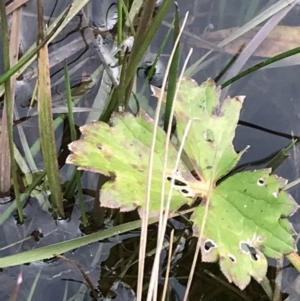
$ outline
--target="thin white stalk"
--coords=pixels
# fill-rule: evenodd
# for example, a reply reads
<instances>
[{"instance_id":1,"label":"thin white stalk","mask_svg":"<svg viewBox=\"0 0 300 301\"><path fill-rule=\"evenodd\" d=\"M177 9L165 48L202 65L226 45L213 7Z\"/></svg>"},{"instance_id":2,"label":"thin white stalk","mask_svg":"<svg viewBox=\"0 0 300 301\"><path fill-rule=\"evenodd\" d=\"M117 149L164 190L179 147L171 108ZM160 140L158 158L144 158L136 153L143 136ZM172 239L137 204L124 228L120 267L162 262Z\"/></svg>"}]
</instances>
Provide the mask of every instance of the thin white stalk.
<instances>
[{"instance_id":1,"label":"thin white stalk","mask_svg":"<svg viewBox=\"0 0 300 301\"><path fill-rule=\"evenodd\" d=\"M168 153L169 149L170 141L169 137L171 136L172 126L172 124L174 116L175 105L179 87L188 61L192 53L192 48L189 52L184 64L181 74L179 78L176 90L174 96L174 98L171 109L166 137L164 152L164 158L163 162L164 162L162 173L162 183L161 190L160 215L159 224L158 243L165 235L165 227L162 222L163 220L163 212L166 210L164 202L166 172L168 160ZM183 28L185 24L185 22L184 21L182 29Z\"/></svg>"},{"instance_id":2,"label":"thin white stalk","mask_svg":"<svg viewBox=\"0 0 300 301\"><path fill-rule=\"evenodd\" d=\"M167 222L169 213L169 209L172 196L172 192L174 187L175 179L173 176L170 185L171 186L169 192L167 202L164 209L165 212L163 216L163 220L160 220L161 224L162 224L161 229L162 229L159 234L159 238L157 246L157 251L155 256L148 290L147 301L151 301L153 293L158 274L160 259L160 255L162 248L165 232ZM187 63L192 53L192 48L187 57L183 67L175 94L168 127L168 133L170 128L170 122L173 118L174 110L174 104L176 100L178 92L178 88L182 79ZM176 162L174 168L175 172L178 168L178 167L183 149L184 144L191 124L191 120L189 120L185 130L177 156ZM164 189L165 191L164 185L166 173L166 166L167 156L164 161L163 177L162 184L162 196L164 196ZM169 146L169 142L167 138L165 150Z\"/></svg>"},{"instance_id":3,"label":"thin white stalk","mask_svg":"<svg viewBox=\"0 0 300 301\"><path fill-rule=\"evenodd\" d=\"M171 63L175 53L181 35L184 27L187 20L188 12L187 12L178 36L174 44L166 70L166 75L163 80L161 91L161 94L158 100L155 116L153 132L152 137L151 150L149 158L149 162L148 166L146 195L145 210L143 213L142 220L141 235L139 253L139 268L138 275L137 300L140 301L142 296L144 269L145 253L146 249L147 235L148 224L149 214L149 208L151 193L151 185L153 169L154 154L158 124L160 116L160 113L163 96L163 92L166 86L167 80L167 75L170 69ZM151 292L149 289L148 294L149 297L149 290L151 297L150 299L147 296L147 300L151 301L153 291L153 287ZM152 276L151 279L155 279Z\"/></svg>"}]
</instances>

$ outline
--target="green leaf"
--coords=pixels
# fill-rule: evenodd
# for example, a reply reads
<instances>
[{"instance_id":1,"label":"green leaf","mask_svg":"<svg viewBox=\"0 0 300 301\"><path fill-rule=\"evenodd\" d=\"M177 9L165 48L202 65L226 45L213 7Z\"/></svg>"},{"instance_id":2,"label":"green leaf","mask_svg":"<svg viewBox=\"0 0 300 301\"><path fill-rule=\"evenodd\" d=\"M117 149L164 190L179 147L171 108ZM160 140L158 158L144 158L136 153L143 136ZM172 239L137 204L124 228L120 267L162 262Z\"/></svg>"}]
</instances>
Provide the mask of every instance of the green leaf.
<instances>
[{"instance_id":1,"label":"green leaf","mask_svg":"<svg viewBox=\"0 0 300 301\"><path fill-rule=\"evenodd\" d=\"M200 86L193 80L189 78L184 78L180 84L175 110L175 115L177 119L177 129L179 140L181 140L187 124L190 119L192 122L184 147L185 151L189 157L193 165L194 169L201 181L206 182L212 181L214 183L223 176L227 174L237 163L243 152L237 154L234 150L232 142L235 135L235 131L243 101L243 97L233 98L227 97L221 104L219 101L220 90L216 88L215 84L211 78Z\"/></svg>"},{"instance_id":2,"label":"green leaf","mask_svg":"<svg viewBox=\"0 0 300 301\"><path fill-rule=\"evenodd\" d=\"M175 177L176 191L172 200L171 209L175 210L191 198L202 197L202 204L195 209L191 219L194 223L194 236L201 236L201 253L203 261L213 262L219 260L221 269L229 281L234 283L243 290L253 277L260 282L265 277L267 269L266 256L276 258L295 252L294 230L288 219L299 207L290 195L283 189L288 181L271 174L271 169L267 169L241 172L233 175L229 174L236 165L243 152L237 153L233 147L233 140L244 97L227 98L221 103L219 99L220 92L211 79L199 86L191 78L184 78L180 84L175 105L175 113L178 139L181 140L189 122L191 123L184 146L184 152L197 174L193 177L182 161L175 175L173 170L177 154L175 147L171 146L167 168L168 178ZM143 209L146 183L146 175L153 125L152 120L142 111L136 118L129 114L115 115L112 120L113 126L101 123L86 126L81 129L86 139L72 143L70 148L73 153L67 161L81 168L103 173L113 178L101 190L101 202L103 206L131 210L137 207ZM152 182L151 209L152 216L158 213L161 188L161 167L163 163L163 152L166 134L159 128L156 144ZM155 95L161 92L158 88L152 88ZM166 184L170 183L165 178Z\"/></svg>"},{"instance_id":3,"label":"green leaf","mask_svg":"<svg viewBox=\"0 0 300 301\"><path fill-rule=\"evenodd\" d=\"M177 131L179 140L183 139L182 138L188 122L191 120L191 126L185 142L184 149L189 158L198 177L203 183L207 183L206 187L210 187L210 181L214 185L218 179L227 174L233 169L246 149L237 154L234 149L232 143L244 98L242 96L233 98L227 97L221 104L219 100L220 90L216 86L213 80L209 79L199 86L192 78L183 78L180 84L176 101L175 110L175 114L177 122ZM152 87L153 95L158 97L161 92L159 88Z\"/></svg>"},{"instance_id":4,"label":"green leaf","mask_svg":"<svg viewBox=\"0 0 300 301\"><path fill-rule=\"evenodd\" d=\"M244 289L253 277L260 282L266 274L267 268L267 261L265 256L276 258L295 251L295 243L293 237L294 231L286 217L291 215L299 208L291 196L282 190L287 181L270 174L271 170L248 171L229 176L217 186L217 181L226 175L235 167L243 152L236 153L232 144L243 101L243 97L232 98L228 97L221 103L219 99L220 91L210 79L200 86L190 78L184 78L180 85L175 110L178 138L181 140L187 124L191 119L191 126L184 147L198 177L207 191L202 190L203 203L195 210L191 219L194 223L194 236L200 236L202 228L201 245L202 261L213 262L219 260L221 269L229 281ZM154 88L154 94L157 95L161 92Z\"/></svg>"},{"instance_id":5,"label":"green leaf","mask_svg":"<svg viewBox=\"0 0 300 301\"><path fill-rule=\"evenodd\" d=\"M185 151L189 157L199 178L208 188L206 193L202 194L203 202L195 211L191 219L194 223L194 235L199 236L202 228L201 247L202 260L210 262L220 260L220 268L229 281L244 289L253 277L260 282L266 274L267 268L267 261L265 255L274 258L278 258L284 254L295 252L295 243L293 238L294 230L286 217L291 216L299 207L289 194L282 191L287 181L270 174L272 169L242 172L228 177L217 185L217 181L230 172L237 163L243 152L236 153L232 144L243 101L243 97L232 98L228 97L222 102L219 101L219 91L211 79L199 86L191 79L185 78L180 85L175 111L175 115L177 119L177 128L179 141L182 137L187 123L191 119L191 126L184 147Z\"/></svg>"},{"instance_id":6,"label":"green leaf","mask_svg":"<svg viewBox=\"0 0 300 301\"><path fill-rule=\"evenodd\" d=\"M202 261L213 262L219 259L221 269L229 281L234 283L243 290L250 281L252 276L258 281L262 280L267 271L267 261L265 255L274 258L279 258L284 254L292 253L295 249L295 243L293 238L294 230L286 217L292 215L299 207L289 194L282 190L287 181L274 175L270 175L271 169L265 169L238 173L226 179L211 192L209 207L201 243ZM195 210L191 219L194 223L194 234L199 235L205 213L205 206L200 206Z\"/></svg>"},{"instance_id":7,"label":"green leaf","mask_svg":"<svg viewBox=\"0 0 300 301\"><path fill-rule=\"evenodd\" d=\"M145 113L142 110L135 118L132 114L126 113L114 114L111 121L112 126L102 122L98 122L81 127L81 131L84 136L84 140L74 141L69 147L73 154L68 157L67 162L76 165L81 169L98 172L107 176L111 177L111 181L107 182L101 189L101 205L105 207L114 208L119 208L123 211L135 210L138 206L141 218L145 201L147 177L147 172L153 127L153 120ZM169 153L169 157L167 170L166 189L165 199L166 199L170 188L169 180L174 175L176 179L177 189L183 191L183 195L177 191L173 191L173 196L171 206L171 211L176 209L190 201L186 198L192 190L190 186L198 182L189 172L187 168L181 163L179 167L179 172L174 173L174 169L177 153L175 148L171 145ZM158 131L155 151L152 184L150 211L152 216L159 213L160 207L163 160L164 156L165 134L163 130L159 128ZM190 184L185 184L188 180Z\"/></svg>"}]
</instances>

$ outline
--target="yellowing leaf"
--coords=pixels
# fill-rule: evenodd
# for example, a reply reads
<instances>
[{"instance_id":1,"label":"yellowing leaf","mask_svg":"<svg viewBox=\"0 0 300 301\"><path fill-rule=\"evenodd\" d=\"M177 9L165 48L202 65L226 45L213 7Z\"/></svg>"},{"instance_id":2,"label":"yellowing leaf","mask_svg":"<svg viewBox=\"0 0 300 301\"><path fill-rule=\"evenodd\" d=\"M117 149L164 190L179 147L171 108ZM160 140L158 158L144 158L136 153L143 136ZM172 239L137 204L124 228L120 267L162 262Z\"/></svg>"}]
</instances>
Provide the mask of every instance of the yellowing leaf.
<instances>
[{"instance_id":1,"label":"yellowing leaf","mask_svg":"<svg viewBox=\"0 0 300 301\"><path fill-rule=\"evenodd\" d=\"M172 145L169 152L166 185L169 185L170 177L175 177L176 190L173 195L171 207L174 211L192 198L202 196L202 202L195 210L191 218L194 223L193 231L195 236L201 236L201 250L202 260L210 262L219 261L221 270L230 282L234 282L239 288L244 289L253 277L260 282L266 274L267 268L266 256L275 258L295 252L294 230L287 218L297 210L298 206L291 196L283 190L287 181L272 174L269 169L242 172L229 175L244 152L237 153L233 147L233 141L244 97L228 98L221 102L219 98L219 90L211 79L199 86L196 82L189 78L184 78L179 85L178 94L175 105L176 133L178 140L182 140L187 124L191 123L184 145L184 150L192 165L197 176L193 176L181 161L178 171L173 172L177 151ZM68 159L68 163L76 164L79 168L95 171L111 176L111 180L101 188L101 202L103 206L128 210L139 208L141 217L144 204L146 184L146 173L153 129L153 121L142 111L135 117L128 113L115 115L112 119L112 126L102 123L87 125L81 128L85 139L71 143L70 148L73 153ZM155 149L150 210L152 215L158 214L161 189L161 174L163 162L164 144L166 136L163 130L159 128ZM153 88L155 95L161 91L157 88Z\"/></svg>"},{"instance_id":2,"label":"yellowing leaf","mask_svg":"<svg viewBox=\"0 0 300 301\"><path fill-rule=\"evenodd\" d=\"M237 154L234 149L232 142L235 135L235 131L244 97L227 98L220 104L219 97L220 92L213 80L209 79L199 86L195 81L190 78L183 78L179 87L177 99L175 105L175 114L177 122L177 131L179 140L181 140L187 124L191 119L191 126L184 145L184 149L192 163L195 171L202 183L207 183L208 188L211 181L214 185L218 179L219 179L233 169L244 152ZM155 97L160 94L160 89L155 87L151 87Z\"/></svg>"},{"instance_id":3,"label":"yellowing leaf","mask_svg":"<svg viewBox=\"0 0 300 301\"><path fill-rule=\"evenodd\" d=\"M243 97L227 98L221 102L219 98L219 91L212 80L208 80L200 86L193 80L186 78L180 83L177 100L175 106L175 114L177 121L178 138L181 139L188 120L192 122L184 147L185 151L191 160L200 179L210 187L203 196L203 200L200 206L196 208L191 219L194 223L194 234L199 237L202 226L204 230L201 239L201 250L202 260L210 262L220 260L220 268L229 281L244 289L253 277L259 281L267 274L267 261L265 256L276 258L295 251L295 243L293 237L294 231L286 217L290 216L299 208L291 196L282 190L287 181L270 174L271 170L246 171L224 178L234 167L243 153L236 154L232 143L239 117L240 110L243 102ZM207 215L205 208L209 201ZM217 183L221 178L221 183Z\"/></svg>"},{"instance_id":4,"label":"yellowing leaf","mask_svg":"<svg viewBox=\"0 0 300 301\"><path fill-rule=\"evenodd\" d=\"M67 162L77 165L81 169L102 173L107 176L111 177L111 180L104 184L101 190L101 205L105 207L114 208L119 208L123 211L130 211L138 208L142 218L145 200L147 177L147 172L153 127L153 120L145 113L142 111L135 117L130 113L116 114L112 117L111 125L101 122L97 122L81 127L80 130L84 136L84 140L79 140L71 143L69 147L73 154L68 157ZM169 156L167 171L166 188L165 192L167 197L170 187L169 181L172 176L176 178L176 190L174 191L171 206L171 211L177 209L184 204L192 200L186 197L193 197L195 193L193 188L198 182L189 172L182 162L178 171L174 173L174 170L177 153L176 149L171 145ZM153 217L158 214L160 207L163 160L164 156L165 134L163 130L159 128L158 131L155 151L151 195L150 213Z\"/></svg>"}]
</instances>

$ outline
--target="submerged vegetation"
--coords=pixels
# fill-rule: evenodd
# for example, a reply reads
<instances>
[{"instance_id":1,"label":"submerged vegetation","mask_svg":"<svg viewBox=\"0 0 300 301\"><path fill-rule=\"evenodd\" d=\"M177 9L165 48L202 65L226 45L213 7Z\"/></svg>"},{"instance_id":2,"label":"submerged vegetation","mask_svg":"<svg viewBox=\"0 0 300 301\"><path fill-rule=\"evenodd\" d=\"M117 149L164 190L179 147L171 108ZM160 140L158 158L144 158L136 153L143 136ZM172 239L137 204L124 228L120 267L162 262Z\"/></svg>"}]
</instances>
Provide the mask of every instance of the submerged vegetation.
<instances>
[{"instance_id":1,"label":"submerged vegetation","mask_svg":"<svg viewBox=\"0 0 300 301\"><path fill-rule=\"evenodd\" d=\"M0 0L3 59L0 91L4 100L0 137L0 223L2 230L0 256L0 267L4 269L0 279L11 279L3 300L41 300L38 283L66 272L70 266L84 284L77 288L68 280L60 299L65 300L93 300L113 297L145 300L259 300L285 300L284 292L280 292L284 255L295 272L300 272L295 225L290 218L299 208L289 190L298 184L299 178L289 184L274 172L286 159L297 143L297 136L279 132L243 122L248 126L289 139L288 146L278 151L255 167L240 161L248 147L248 142L238 149L233 146L238 124L242 125L241 110L247 101L244 96L230 97L228 91L231 84L261 68L290 57L300 52L300 48L287 39L280 42L280 37L300 35L298 27L277 25L287 14L297 9L295 1L279 1L265 8L257 0L242 9L246 18L231 23L231 29L222 28L229 11L223 4L230 0L212 4L219 11L218 28L212 32L208 27L196 35L186 30L192 22L187 12L184 19L180 12L184 3L170 1L98 1L78 0L58 2L49 10L48 0L6 2ZM31 37L20 26L20 20L34 11L37 15L38 25L25 24L37 33ZM214 74L206 76L205 65L217 65L222 53L231 56L228 64ZM150 48L162 24L168 24L168 29L154 53ZM199 54L196 61L181 42L186 34ZM30 291L22 291L22 272L30 281ZM263 58L240 71L252 55ZM195 10L210 5L196 0L191 4ZM109 255L99 260L108 241L111 245ZM169 44L173 46L166 66L164 58ZM281 47L272 47L274 30ZM101 273L95 277L90 271L94 271L101 261ZM52 275L50 258L59 263ZM267 265L276 258L276 268ZM190 77L203 80L200 86ZM26 270L19 266L30 263ZM22 39L26 39L26 46L22 45Z\"/></svg>"}]
</instances>

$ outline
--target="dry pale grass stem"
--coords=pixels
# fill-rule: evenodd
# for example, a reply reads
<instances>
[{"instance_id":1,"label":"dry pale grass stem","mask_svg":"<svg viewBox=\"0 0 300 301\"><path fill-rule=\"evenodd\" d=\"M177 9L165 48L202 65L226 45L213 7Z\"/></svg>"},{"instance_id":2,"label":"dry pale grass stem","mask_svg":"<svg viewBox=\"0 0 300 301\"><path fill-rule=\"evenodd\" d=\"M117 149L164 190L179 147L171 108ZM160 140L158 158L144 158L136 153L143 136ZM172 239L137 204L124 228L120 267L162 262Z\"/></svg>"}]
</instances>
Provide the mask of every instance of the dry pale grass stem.
<instances>
[{"instance_id":1,"label":"dry pale grass stem","mask_svg":"<svg viewBox=\"0 0 300 301\"><path fill-rule=\"evenodd\" d=\"M151 192L151 185L153 170L154 153L156 138L161 107L163 96L163 92L165 89L167 81L167 76L169 72L171 64L173 58L181 35L187 19L188 13L187 13L184 20L182 25L178 36L174 44L166 70L166 74L163 80L161 94L158 100L154 121L153 135L152 136L151 150L149 158L149 165L147 177L146 199L145 206L145 211L143 212L142 223L140 244L139 261L139 267L138 278L139 280L137 288L137 300L141 300L143 283L144 269L145 254L146 248L147 236L149 213L149 208ZM152 298L154 280L152 280L152 290L149 286L147 301ZM153 273L151 279L157 278L158 277L153 278ZM150 297L148 296L150 291ZM150 283L151 286L151 280Z\"/></svg>"}]
</instances>

